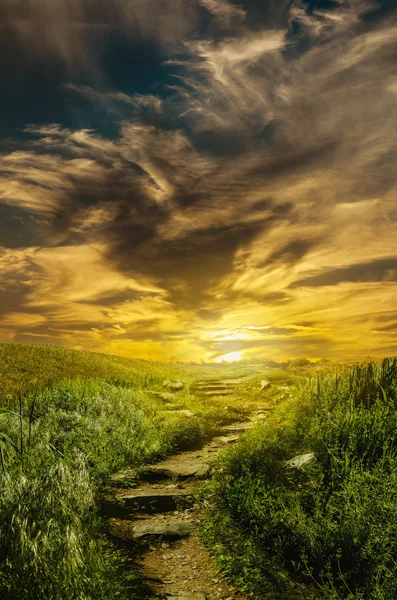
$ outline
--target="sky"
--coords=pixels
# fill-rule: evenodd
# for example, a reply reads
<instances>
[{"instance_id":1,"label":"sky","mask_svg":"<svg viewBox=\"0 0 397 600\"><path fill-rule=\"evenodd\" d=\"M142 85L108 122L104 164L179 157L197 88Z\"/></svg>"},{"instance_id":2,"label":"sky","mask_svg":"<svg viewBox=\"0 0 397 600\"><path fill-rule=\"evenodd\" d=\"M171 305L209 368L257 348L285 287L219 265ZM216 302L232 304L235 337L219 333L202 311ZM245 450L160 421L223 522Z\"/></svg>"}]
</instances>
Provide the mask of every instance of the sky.
<instances>
[{"instance_id":1,"label":"sky","mask_svg":"<svg viewBox=\"0 0 397 600\"><path fill-rule=\"evenodd\" d=\"M281 360L296 357L346 359L389 356L397 353L397 6L394 0L2 0L0 7L0 341L56 344L68 347L164 361Z\"/></svg>"}]
</instances>

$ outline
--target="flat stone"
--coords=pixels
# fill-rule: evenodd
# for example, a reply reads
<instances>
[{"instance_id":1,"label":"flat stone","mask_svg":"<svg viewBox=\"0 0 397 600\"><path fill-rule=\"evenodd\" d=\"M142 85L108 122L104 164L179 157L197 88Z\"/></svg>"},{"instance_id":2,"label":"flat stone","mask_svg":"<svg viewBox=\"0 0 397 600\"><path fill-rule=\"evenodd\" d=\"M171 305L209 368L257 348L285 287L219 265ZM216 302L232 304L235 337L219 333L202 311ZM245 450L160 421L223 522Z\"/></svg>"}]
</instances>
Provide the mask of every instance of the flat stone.
<instances>
[{"instance_id":1,"label":"flat stone","mask_svg":"<svg viewBox=\"0 0 397 600\"><path fill-rule=\"evenodd\" d=\"M121 494L117 494L111 497L108 497L103 500L103 511L105 515L109 517L122 518L130 517L137 513L154 514L170 512L178 509L182 504L184 507L193 505L193 496L192 492L181 489L167 489L163 488L159 490L153 489L152 491L149 489L144 490L138 489Z\"/></svg>"},{"instance_id":2,"label":"flat stone","mask_svg":"<svg viewBox=\"0 0 397 600\"><path fill-rule=\"evenodd\" d=\"M207 463L197 464L171 464L165 467L161 464L149 466L147 469L148 477L152 475L157 478L180 480L192 478L205 478L211 469Z\"/></svg>"},{"instance_id":3,"label":"flat stone","mask_svg":"<svg viewBox=\"0 0 397 600\"><path fill-rule=\"evenodd\" d=\"M244 376L242 377L236 378L232 378L226 379L222 381L225 384L233 384L237 385L246 381L252 379L252 376Z\"/></svg>"},{"instance_id":4,"label":"flat stone","mask_svg":"<svg viewBox=\"0 0 397 600\"><path fill-rule=\"evenodd\" d=\"M133 528L133 536L135 540L143 537L157 537L161 536L168 537L185 537L190 535L194 531L195 527L193 523L186 521L181 521L179 522L156 524L149 523L140 525L135 525Z\"/></svg>"},{"instance_id":5,"label":"flat stone","mask_svg":"<svg viewBox=\"0 0 397 600\"><path fill-rule=\"evenodd\" d=\"M165 380L163 383L163 387L176 391L180 390L184 388L184 383L181 381L177 381Z\"/></svg>"},{"instance_id":6,"label":"flat stone","mask_svg":"<svg viewBox=\"0 0 397 600\"><path fill-rule=\"evenodd\" d=\"M204 594L195 592L180 592L182 593L177 594L179 593L168 595L167 593L167 600L207 600L207 598Z\"/></svg>"},{"instance_id":7,"label":"flat stone","mask_svg":"<svg viewBox=\"0 0 397 600\"><path fill-rule=\"evenodd\" d=\"M209 391L218 390L228 390L232 388L233 388L233 384L201 384L196 387L197 390L201 391L205 391L205 390Z\"/></svg>"},{"instance_id":8,"label":"flat stone","mask_svg":"<svg viewBox=\"0 0 397 600\"><path fill-rule=\"evenodd\" d=\"M218 440L222 443L227 444L231 444L235 442L239 439L240 436L236 435L234 436L228 436L218 437L217 440Z\"/></svg>"},{"instance_id":9,"label":"flat stone","mask_svg":"<svg viewBox=\"0 0 397 600\"><path fill-rule=\"evenodd\" d=\"M230 396L233 392L233 390L228 391L224 390L225 391L219 390L221 391L205 391L204 390L203 395L210 396Z\"/></svg>"},{"instance_id":10,"label":"flat stone","mask_svg":"<svg viewBox=\"0 0 397 600\"><path fill-rule=\"evenodd\" d=\"M169 521L165 520L161 522L148 520L141 523L135 521L115 519L109 519L109 531L112 536L127 540L135 540L145 538L156 538L160 537L175 538L187 537L194 531L195 527L194 523L184 520L185 521L173 519Z\"/></svg>"},{"instance_id":11,"label":"flat stone","mask_svg":"<svg viewBox=\"0 0 397 600\"><path fill-rule=\"evenodd\" d=\"M265 390L271 387L271 382L270 382L267 380L262 380L260 384L262 390Z\"/></svg>"},{"instance_id":12,"label":"flat stone","mask_svg":"<svg viewBox=\"0 0 397 600\"><path fill-rule=\"evenodd\" d=\"M307 454L298 455L287 461L286 461L285 465L289 468L302 469L308 466L316 461L316 457L315 457L314 453L305 453Z\"/></svg>"},{"instance_id":13,"label":"flat stone","mask_svg":"<svg viewBox=\"0 0 397 600\"><path fill-rule=\"evenodd\" d=\"M242 433L254 427L255 423L252 421L249 421L245 422L241 422L237 424L233 424L224 426L221 429L222 432L229 432L231 433L240 432Z\"/></svg>"}]
</instances>

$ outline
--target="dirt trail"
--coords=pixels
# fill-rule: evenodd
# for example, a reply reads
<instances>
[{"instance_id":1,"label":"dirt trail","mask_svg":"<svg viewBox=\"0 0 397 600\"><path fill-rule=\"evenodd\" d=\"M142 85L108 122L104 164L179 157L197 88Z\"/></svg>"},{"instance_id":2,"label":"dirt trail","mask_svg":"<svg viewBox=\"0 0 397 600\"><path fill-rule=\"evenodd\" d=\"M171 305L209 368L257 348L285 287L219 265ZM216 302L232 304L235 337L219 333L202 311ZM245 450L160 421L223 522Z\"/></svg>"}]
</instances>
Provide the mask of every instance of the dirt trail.
<instances>
[{"instance_id":1,"label":"dirt trail","mask_svg":"<svg viewBox=\"0 0 397 600\"><path fill-rule=\"evenodd\" d=\"M104 502L104 510L109 519L109 528L111 535L127 543L132 540L136 546L143 541L140 563L146 583L151 591L147 599L192 600L244 600L242 596L233 592L222 578L215 563L201 543L198 534L200 514L194 503L194 495L205 477L209 477L212 459L242 434L265 418L269 409L263 406L259 409L253 406L250 420L225 426L221 430L221 435L215 437L199 450L182 452L154 465L147 466L137 477L136 472L127 469L116 474L113 478L114 492ZM215 396L232 394L242 379L199 382L194 393Z\"/></svg>"}]
</instances>

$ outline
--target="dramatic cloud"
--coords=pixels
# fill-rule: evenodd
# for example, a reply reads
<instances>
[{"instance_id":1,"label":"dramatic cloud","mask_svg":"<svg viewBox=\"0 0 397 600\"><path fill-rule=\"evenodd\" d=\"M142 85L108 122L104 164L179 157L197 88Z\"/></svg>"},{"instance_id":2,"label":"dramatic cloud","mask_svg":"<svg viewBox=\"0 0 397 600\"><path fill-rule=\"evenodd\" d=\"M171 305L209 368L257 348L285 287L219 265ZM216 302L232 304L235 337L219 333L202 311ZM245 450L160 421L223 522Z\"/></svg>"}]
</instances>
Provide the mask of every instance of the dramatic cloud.
<instances>
[{"instance_id":1,"label":"dramatic cloud","mask_svg":"<svg viewBox=\"0 0 397 600\"><path fill-rule=\"evenodd\" d=\"M394 321L383 321L392 309L397 289L396 195L397 47L397 10L392 3L359 0L270 2L211 0L132 0L28 2L4 1L0 10L0 45L11 59L0 63L0 74L8 93L0 102L0 108L11 116L0 123L2 134L0 172L1 281L4 285L2 338L26 341L33 338L80 347L166 359L219 359L233 351L245 357L284 357L300 354L346 356L378 355L394 351Z\"/></svg>"}]
</instances>

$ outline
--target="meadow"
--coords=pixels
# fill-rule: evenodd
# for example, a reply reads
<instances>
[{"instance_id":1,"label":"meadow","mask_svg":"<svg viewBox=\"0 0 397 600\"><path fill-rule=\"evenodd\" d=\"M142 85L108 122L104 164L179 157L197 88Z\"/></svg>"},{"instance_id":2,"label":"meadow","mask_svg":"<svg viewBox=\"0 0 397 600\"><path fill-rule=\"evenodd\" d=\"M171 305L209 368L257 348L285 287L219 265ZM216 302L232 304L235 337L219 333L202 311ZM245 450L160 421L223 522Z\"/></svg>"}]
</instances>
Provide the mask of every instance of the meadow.
<instances>
[{"instance_id":1,"label":"meadow","mask_svg":"<svg viewBox=\"0 0 397 600\"><path fill-rule=\"evenodd\" d=\"M110 541L100 509L102 494L106 492L111 474L126 466L140 466L186 448L198 447L223 425L248 414L250 403L274 403L274 412L264 423L243 436L229 451L223 452L211 477L200 492L203 508L202 537L226 578L248 598L260 600L324 599L331 600L390 600L397 597L397 359L346 367L322 361L313 366L302 360L293 361L287 369L266 369L260 365L237 364L213 366L165 364L38 345L1 344L0 349L0 597L9 600L77 600L134 599L147 597L132 556ZM239 385L240 399L230 405L230 398L200 399L195 393L196 381L251 375L251 379ZM289 469L285 463L294 456L313 452L316 460L303 469ZM173 408L192 409L197 417L190 419L166 410L170 397ZM164 393L164 380L178 381L184 386L178 391ZM260 382L265 376L273 385L259 393Z\"/></svg>"},{"instance_id":2,"label":"meadow","mask_svg":"<svg viewBox=\"0 0 397 600\"><path fill-rule=\"evenodd\" d=\"M100 498L112 473L125 466L138 466L183 449L198 446L214 434L219 426L245 413L240 403L226 409L226 402L199 401L189 390L196 380L220 376L232 376L243 371L232 366L202 367L157 363L40 345L1 344L0 349L0 514L0 597L6 600L45 600L139 598L141 584L129 560L108 539L100 513ZM164 410L163 385L166 379L182 382L184 388L173 395L173 408L194 409L195 419L190 419ZM245 372L254 373L256 367L245 367Z\"/></svg>"}]
</instances>

